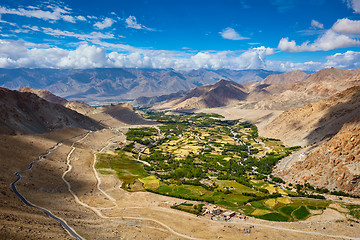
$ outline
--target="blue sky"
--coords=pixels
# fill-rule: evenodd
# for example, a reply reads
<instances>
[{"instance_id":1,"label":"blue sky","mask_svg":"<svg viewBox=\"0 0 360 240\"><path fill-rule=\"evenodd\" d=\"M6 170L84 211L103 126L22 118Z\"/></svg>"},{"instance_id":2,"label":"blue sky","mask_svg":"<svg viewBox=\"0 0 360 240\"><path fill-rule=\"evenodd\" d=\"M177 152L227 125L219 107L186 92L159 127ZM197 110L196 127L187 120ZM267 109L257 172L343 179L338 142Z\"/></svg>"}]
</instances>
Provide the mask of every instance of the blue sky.
<instances>
[{"instance_id":1,"label":"blue sky","mask_svg":"<svg viewBox=\"0 0 360 240\"><path fill-rule=\"evenodd\" d=\"M360 67L360 0L181 0L147 0L57 1L1 0L0 5L0 67L5 68L27 67L72 68L116 67L161 68L173 68L179 70L185 70L202 68L261 69L288 71L299 69L307 71L314 71L327 67L335 67L352 69Z\"/></svg>"}]
</instances>

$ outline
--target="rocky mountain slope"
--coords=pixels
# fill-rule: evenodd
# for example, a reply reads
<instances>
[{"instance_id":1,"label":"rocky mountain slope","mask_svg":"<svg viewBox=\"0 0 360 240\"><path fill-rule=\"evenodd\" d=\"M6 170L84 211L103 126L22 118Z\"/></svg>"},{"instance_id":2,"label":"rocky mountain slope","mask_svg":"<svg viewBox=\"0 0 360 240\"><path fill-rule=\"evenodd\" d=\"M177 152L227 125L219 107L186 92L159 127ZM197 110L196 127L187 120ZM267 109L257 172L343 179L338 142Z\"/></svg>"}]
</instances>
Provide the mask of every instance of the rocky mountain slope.
<instances>
[{"instance_id":1,"label":"rocky mountain slope","mask_svg":"<svg viewBox=\"0 0 360 240\"><path fill-rule=\"evenodd\" d=\"M222 79L227 79L238 83L242 83L248 81L261 81L269 75L277 72L261 70L229 70L225 69L213 70L202 69L189 71L175 71L171 69L134 69L109 68L105 69L0 69L0 87L3 87L15 90L21 87L27 87L45 89L50 91L58 96L71 100L77 100L96 103L99 102L120 102L126 99L134 99L142 96L149 97L173 93L181 90L186 91L196 87L208 84L213 84Z\"/></svg>"},{"instance_id":2,"label":"rocky mountain slope","mask_svg":"<svg viewBox=\"0 0 360 240\"><path fill-rule=\"evenodd\" d=\"M64 105L68 102L66 99L59 97L48 91L43 89L37 89L26 87L22 87L17 91L22 92L27 92L35 94L41 98L49 102L55 103L57 104Z\"/></svg>"},{"instance_id":3,"label":"rocky mountain slope","mask_svg":"<svg viewBox=\"0 0 360 240\"><path fill-rule=\"evenodd\" d=\"M266 77L261 83L262 84L281 84L288 85L301 82L305 80L308 76L309 75L305 73L300 70L296 70L294 71L288 72L280 74L273 74Z\"/></svg>"},{"instance_id":4,"label":"rocky mountain slope","mask_svg":"<svg viewBox=\"0 0 360 240\"><path fill-rule=\"evenodd\" d=\"M340 130L344 123L348 122L356 117L360 116L360 86L355 86L324 100L315 103L311 103L302 107L288 110L284 112L266 127L265 130L266 135L272 137L279 138L289 145L305 145L313 143L334 135Z\"/></svg>"},{"instance_id":5,"label":"rocky mountain slope","mask_svg":"<svg viewBox=\"0 0 360 240\"><path fill-rule=\"evenodd\" d=\"M62 105L81 114L86 115L88 115L94 111L94 108L84 102L80 101L68 101L65 99L55 95L49 91L42 89L36 89L25 87L21 87L18 92L27 92L35 94L39 97L49 102Z\"/></svg>"},{"instance_id":6,"label":"rocky mountain slope","mask_svg":"<svg viewBox=\"0 0 360 240\"><path fill-rule=\"evenodd\" d=\"M42 133L54 130L54 129L71 128L81 128L89 130L101 129L100 124L93 120L61 105L52 103L45 100L32 93L14 91L0 87L0 133L12 134L19 133Z\"/></svg>"},{"instance_id":7,"label":"rocky mountain slope","mask_svg":"<svg viewBox=\"0 0 360 240\"><path fill-rule=\"evenodd\" d=\"M311 185L320 188L325 187L330 190L340 190L355 195L360 195L360 119L358 118L350 122L343 125L340 131L329 141L321 145L304 160L296 163L290 169L278 173L278 175L288 182L303 184L305 181Z\"/></svg>"},{"instance_id":8,"label":"rocky mountain slope","mask_svg":"<svg viewBox=\"0 0 360 240\"><path fill-rule=\"evenodd\" d=\"M234 82L229 81L225 80L222 80L212 85L207 85L195 88L188 92L185 96L177 97L159 105L155 107L158 108L191 109L208 108L224 106L241 101L246 100L247 95L246 90L243 86Z\"/></svg>"},{"instance_id":9,"label":"rocky mountain slope","mask_svg":"<svg viewBox=\"0 0 360 240\"><path fill-rule=\"evenodd\" d=\"M328 69L324 69L310 75L304 80L297 82L295 80L293 84L282 86L279 84L272 84L262 89L270 93L262 99L255 99L256 102L250 103L245 107L249 108L262 109L285 110L292 108L299 107L312 102L316 102L331 96L344 90L350 87L360 85L360 69L354 70L347 70L330 68ZM279 79L274 80L270 76L268 82L275 82L281 80ZM269 90L275 88L277 92ZM288 80L282 80L285 82L292 82ZM285 73L284 76L289 73Z\"/></svg>"}]
</instances>

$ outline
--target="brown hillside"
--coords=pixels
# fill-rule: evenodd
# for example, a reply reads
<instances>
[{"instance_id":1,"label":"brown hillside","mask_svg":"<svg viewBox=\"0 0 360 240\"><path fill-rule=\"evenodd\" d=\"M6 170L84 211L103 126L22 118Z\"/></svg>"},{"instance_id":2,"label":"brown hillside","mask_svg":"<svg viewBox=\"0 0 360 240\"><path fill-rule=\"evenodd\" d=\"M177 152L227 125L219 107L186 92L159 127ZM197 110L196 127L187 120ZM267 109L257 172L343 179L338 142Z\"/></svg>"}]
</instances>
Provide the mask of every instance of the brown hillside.
<instances>
[{"instance_id":1,"label":"brown hillside","mask_svg":"<svg viewBox=\"0 0 360 240\"><path fill-rule=\"evenodd\" d=\"M313 143L323 139L326 137L335 135L340 130L344 123L348 122L355 117L360 116L360 86L356 86L348 89L329 98L318 102L309 104L299 108L295 108L284 112L265 128L265 135L282 139L286 143L290 145L305 145Z\"/></svg>"},{"instance_id":2,"label":"brown hillside","mask_svg":"<svg viewBox=\"0 0 360 240\"><path fill-rule=\"evenodd\" d=\"M25 87L21 87L19 90L19 92L27 92L35 94L41 98L42 98L47 101L58 104L63 105L65 105L68 101L65 99L55 95L52 93L46 90L42 89L37 89Z\"/></svg>"},{"instance_id":3,"label":"brown hillside","mask_svg":"<svg viewBox=\"0 0 360 240\"><path fill-rule=\"evenodd\" d=\"M156 108L163 108L186 109L191 109L208 108L224 106L237 102L246 100L247 94L243 86L234 82L225 80L222 80L217 83L213 85L207 85L195 88L183 97L174 99L160 105Z\"/></svg>"},{"instance_id":4,"label":"brown hillside","mask_svg":"<svg viewBox=\"0 0 360 240\"><path fill-rule=\"evenodd\" d=\"M271 93L268 97L252 104L248 104L248 107L259 109L286 110L292 108L300 107L304 105L322 100L353 86L357 86L360 85L360 70L347 70L331 68L321 70L318 72L310 75L306 80L290 85L272 85L264 89ZM276 87L279 92L272 92L268 89Z\"/></svg>"},{"instance_id":5,"label":"brown hillside","mask_svg":"<svg viewBox=\"0 0 360 240\"><path fill-rule=\"evenodd\" d=\"M51 131L55 129L70 128L81 128L91 130L99 129L100 125L95 121L63 106L49 102L32 93L14 91L0 87L0 133L14 134L17 133L42 133Z\"/></svg>"},{"instance_id":6,"label":"brown hillside","mask_svg":"<svg viewBox=\"0 0 360 240\"><path fill-rule=\"evenodd\" d=\"M321 188L325 187L330 190L340 190L351 194L360 195L360 118L349 123L346 123L336 135L329 141L321 145L311 154L304 160L295 164L291 169L279 173L280 176L289 182L296 183L304 183L305 181L316 187Z\"/></svg>"},{"instance_id":7,"label":"brown hillside","mask_svg":"<svg viewBox=\"0 0 360 240\"><path fill-rule=\"evenodd\" d=\"M300 70L297 70L293 71L280 74L274 74L270 75L264 79L261 83L264 84L285 84L287 85L296 83L304 81L308 76L309 75L305 73Z\"/></svg>"},{"instance_id":8,"label":"brown hillside","mask_svg":"<svg viewBox=\"0 0 360 240\"><path fill-rule=\"evenodd\" d=\"M89 105L88 104L81 101L69 101L63 105L65 106L65 107L75 111L79 113L84 115L88 115L92 113L94 110L94 108Z\"/></svg>"}]
</instances>

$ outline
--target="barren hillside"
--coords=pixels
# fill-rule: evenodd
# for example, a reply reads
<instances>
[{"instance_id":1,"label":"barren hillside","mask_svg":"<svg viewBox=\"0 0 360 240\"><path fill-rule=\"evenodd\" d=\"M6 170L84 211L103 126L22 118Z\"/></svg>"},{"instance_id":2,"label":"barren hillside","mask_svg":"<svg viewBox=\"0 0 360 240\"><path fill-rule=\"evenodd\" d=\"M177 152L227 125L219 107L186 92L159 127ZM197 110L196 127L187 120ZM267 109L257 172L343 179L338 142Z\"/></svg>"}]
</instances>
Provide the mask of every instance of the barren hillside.
<instances>
[{"instance_id":1,"label":"barren hillside","mask_svg":"<svg viewBox=\"0 0 360 240\"><path fill-rule=\"evenodd\" d=\"M309 75L305 73L300 70L297 70L293 71L280 74L274 74L270 75L264 79L261 83L262 84L285 84L287 85L296 83L304 81L308 76Z\"/></svg>"},{"instance_id":2,"label":"barren hillside","mask_svg":"<svg viewBox=\"0 0 360 240\"><path fill-rule=\"evenodd\" d=\"M52 93L46 90L42 89L37 89L26 87L21 87L19 90L19 92L27 92L35 94L41 98L49 102L56 103L56 104L65 105L68 101L65 99L55 95Z\"/></svg>"},{"instance_id":3,"label":"barren hillside","mask_svg":"<svg viewBox=\"0 0 360 240\"><path fill-rule=\"evenodd\" d=\"M309 104L299 108L295 108L284 112L265 128L265 135L282 139L286 143L290 145L305 145L313 143L335 134L340 130L344 123L348 122L354 118L360 116L360 86L350 88L327 99L314 103Z\"/></svg>"},{"instance_id":4,"label":"barren hillside","mask_svg":"<svg viewBox=\"0 0 360 240\"><path fill-rule=\"evenodd\" d=\"M309 103L316 102L329 97L346 89L351 87L360 85L360 70L347 70L331 68L320 70L319 72L312 74L304 80L291 85L275 84L270 85L263 88L262 91L266 91L270 93L266 98L260 99L253 99L249 98L249 100L254 100L257 102L249 103L247 107L258 109L262 109L285 110L297 107L300 107ZM274 89L277 91L272 91L269 89Z\"/></svg>"},{"instance_id":5,"label":"barren hillside","mask_svg":"<svg viewBox=\"0 0 360 240\"><path fill-rule=\"evenodd\" d=\"M321 145L311 154L304 160L296 163L291 169L278 173L278 175L288 182L297 183L304 183L305 181L316 187L322 188L324 187L330 190L340 190L351 194L360 195L360 120L357 119L349 123L346 123L336 135L329 141Z\"/></svg>"},{"instance_id":6,"label":"barren hillside","mask_svg":"<svg viewBox=\"0 0 360 240\"><path fill-rule=\"evenodd\" d=\"M61 105L52 103L45 100L32 93L14 91L3 88L0 88L0 133L8 133L12 134L17 133L42 133L54 130L54 129L71 128L81 128L91 130L99 129L100 125L95 121Z\"/></svg>"},{"instance_id":7,"label":"barren hillside","mask_svg":"<svg viewBox=\"0 0 360 240\"><path fill-rule=\"evenodd\" d=\"M225 80L222 80L217 83L213 85L207 85L195 88L183 97L173 99L168 102L157 107L158 108L190 109L208 108L224 106L233 103L241 101L246 100L247 95L246 90L243 86L234 82L229 81Z\"/></svg>"}]
</instances>

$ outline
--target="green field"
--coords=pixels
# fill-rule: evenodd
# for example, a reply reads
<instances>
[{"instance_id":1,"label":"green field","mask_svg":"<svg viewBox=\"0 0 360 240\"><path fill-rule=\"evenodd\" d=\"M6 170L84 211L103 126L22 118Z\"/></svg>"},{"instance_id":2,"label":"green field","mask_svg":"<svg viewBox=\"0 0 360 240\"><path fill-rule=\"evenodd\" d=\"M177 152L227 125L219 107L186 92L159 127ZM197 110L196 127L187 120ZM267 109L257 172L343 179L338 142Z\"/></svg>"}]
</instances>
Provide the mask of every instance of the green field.
<instances>
[{"instance_id":1,"label":"green field","mask_svg":"<svg viewBox=\"0 0 360 240\"><path fill-rule=\"evenodd\" d=\"M249 123L236 120L231 121L223 120L218 115L202 114L188 114L170 115L163 112L154 112L148 111L144 117L160 122L159 131L155 128L132 128L125 134L129 143L122 148L117 148L114 154L97 154L96 167L101 174L116 174L123 183L122 188L131 191L142 191L146 190L151 192L183 199L212 203L231 210L238 211L257 218L273 221L297 221L304 220L316 213L327 208L330 202L307 198L289 198L288 196L294 196L294 192L282 189L279 185L283 180L271 175L273 166L282 158L288 155L299 147L286 148L280 140L259 137L256 126ZM182 204L175 209L199 214L199 209L196 205ZM141 160L149 164L144 164L136 161L138 154L136 150L140 144L147 150L140 154ZM356 217L360 217L359 208L353 206L349 213Z\"/></svg>"}]
</instances>

